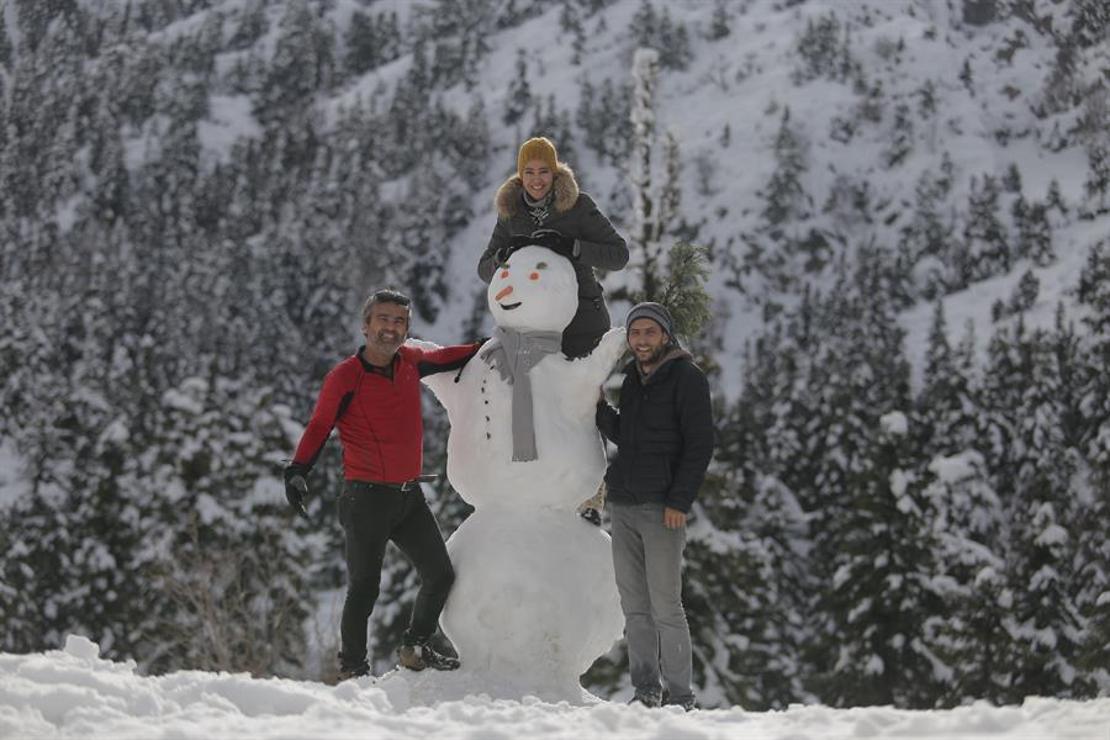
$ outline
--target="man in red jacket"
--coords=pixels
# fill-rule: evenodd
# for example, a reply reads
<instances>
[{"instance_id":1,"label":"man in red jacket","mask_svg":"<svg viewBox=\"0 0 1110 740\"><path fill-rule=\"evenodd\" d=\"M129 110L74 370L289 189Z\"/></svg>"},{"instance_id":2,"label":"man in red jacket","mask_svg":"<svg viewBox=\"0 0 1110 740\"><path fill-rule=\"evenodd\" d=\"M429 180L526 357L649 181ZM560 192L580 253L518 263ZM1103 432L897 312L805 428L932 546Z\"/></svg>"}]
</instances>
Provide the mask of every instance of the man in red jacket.
<instances>
[{"instance_id":1,"label":"man in red jacket","mask_svg":"<svg viewBox=\"0 0 1110 740\"><path fill-rule=\"evenodd\" d=\"M429 644L455 576L441 533L420 488L423 435L419 379L430 374L459 369L476 353L479 343L430 349L405 344L411 315L410 298L393 290L379 290L366 301L362 315L366 345L328 372L311 418L284 473L287 500L297 513L305 514L306 478L334 426L339 428L345 483L337 505L344 532L348 586L341 624L340 680L369 673L367 659L367 623L379 593L381 569L387 542L392 540L416 567L422 583L398 655L401 666L411 669L453 670L459 666L458 659L438 653Z\"/></svg>"}]
</instances>

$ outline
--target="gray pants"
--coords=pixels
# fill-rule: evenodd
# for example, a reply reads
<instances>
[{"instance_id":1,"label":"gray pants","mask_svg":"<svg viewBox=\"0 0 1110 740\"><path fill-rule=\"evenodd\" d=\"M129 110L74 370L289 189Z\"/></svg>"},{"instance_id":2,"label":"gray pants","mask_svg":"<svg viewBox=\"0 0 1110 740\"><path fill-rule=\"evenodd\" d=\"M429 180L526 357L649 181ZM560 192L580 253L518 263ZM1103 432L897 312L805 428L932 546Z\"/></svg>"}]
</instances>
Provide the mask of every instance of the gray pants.
<instances>
[{"instance_id":1,"label":"gray pants","mask_svg":"<svg viewBox=\"0 0 1110 740\"><path fill-rule=\"evenodd\" d=\"M681 599L681 579L682 555L686 538L686 528L668 529L663 525L663 504L628 505L609 501L612 533L612 548L616 582L626 623L625 627L632 684L638 692L660 694L660 666L670 702L680 703L693 697L691 686L692 662L690 633Z\"/></svg>"}]
</instances>

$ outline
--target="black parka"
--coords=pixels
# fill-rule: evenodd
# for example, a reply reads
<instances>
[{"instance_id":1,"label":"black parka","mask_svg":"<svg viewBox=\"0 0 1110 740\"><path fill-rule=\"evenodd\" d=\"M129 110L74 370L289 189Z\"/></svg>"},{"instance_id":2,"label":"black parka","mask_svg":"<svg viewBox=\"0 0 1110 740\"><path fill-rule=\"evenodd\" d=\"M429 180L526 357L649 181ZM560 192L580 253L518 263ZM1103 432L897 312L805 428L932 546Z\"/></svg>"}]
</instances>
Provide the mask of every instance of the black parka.
<instances>
[{"instance_id":1,"label":"black parka","mask_svg":"<svg viewBox=\"0 0 1110 740\"><path fill-rule=\"evenodd\" d=\"M616 456L610 463L605 477L609 499L617 503L658 503L688 513L702 483L713 452L713 431L712 410L707 378L686 353L680 351L671 355L643 381L634 360L625 367L626 376L620 391L619 411L602 399L598 404L596 416L597 424L603 435L618 446Z\"/></svg>"},{"instance_id":2,"label":"black parka","mask_svg":"<svg viewBox=\"0 0 1110 740\"><path fill-rule=\"evenodd\" d=\"M584 355L610 327L610 318L604 302L603 290L593 269L620 270L627 264L629 257L627 244L589 195L580 192L572 170L564 164L560 164L554 176L552 187L554 198L548 215L541 224L536 224L523 202L523 184L519 175L513 175L500 187L495 198L497 220L488 245L479 260L478 273L484 282L489 283L498 265L497 252L515 236L526 236L538 229L551 229L578 241L578 255L572 262L578 282L579 304L576 314L564 331L563 351L572 356Z\"/></svg>"}]
</instances>

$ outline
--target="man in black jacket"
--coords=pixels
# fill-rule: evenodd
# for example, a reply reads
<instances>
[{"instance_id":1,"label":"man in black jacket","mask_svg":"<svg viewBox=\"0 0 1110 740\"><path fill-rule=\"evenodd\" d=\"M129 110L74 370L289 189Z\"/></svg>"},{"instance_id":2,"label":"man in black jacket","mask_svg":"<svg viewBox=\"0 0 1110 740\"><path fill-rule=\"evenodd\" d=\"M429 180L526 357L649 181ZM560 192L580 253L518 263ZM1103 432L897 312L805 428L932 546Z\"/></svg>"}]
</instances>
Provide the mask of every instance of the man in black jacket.
<instances>
[{"instance_id":1,"label":"man in black jacket","mask_svg":"<svg viewBox=\"0 0 1110 740\"><path fill-rule=\"evenodd\" d=\"M600 398L597 410L597 423L604 436L618 446L606 474L615 573L625 622L634 700L648 706L660 706L665 685L668 702L690 710L696 706L691 686L692 661L690 633L681 599L681 566L686 537L686 519L710 462L713 448L713 428L710 395L706 377L674 338L672 318L664 307L654 302L635 305L626 318L627 340L634 357L625 368L626 377L620 390L619 411Z\"/></svg>"}]
</instances>

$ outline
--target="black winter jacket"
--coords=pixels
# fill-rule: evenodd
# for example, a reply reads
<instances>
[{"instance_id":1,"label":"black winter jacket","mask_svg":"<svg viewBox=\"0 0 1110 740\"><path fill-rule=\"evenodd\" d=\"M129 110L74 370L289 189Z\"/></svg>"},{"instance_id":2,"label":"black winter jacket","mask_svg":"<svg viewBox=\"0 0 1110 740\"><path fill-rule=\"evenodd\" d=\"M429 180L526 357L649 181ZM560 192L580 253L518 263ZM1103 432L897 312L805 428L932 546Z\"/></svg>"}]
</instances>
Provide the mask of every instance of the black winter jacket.
<instances>
[{"instance_id":1,"label":"black winter jacket","mask_svg":"<svg viewBox=\"0 0 1110 740\"><path fill-rule=\"evenodd\" d=\"M619 411L602 399L598 403L596 419L602 434L618 446L616 457L610 462L605 478L610 500L620 503L660 503L683 512L688 512L704 480L714 447L712 412L708 383L703 373L692 361L688 353L680 352L667 359L643 382L633 359L625 368L626 377L620 390Z\"/></svg>"}]
</instances>

